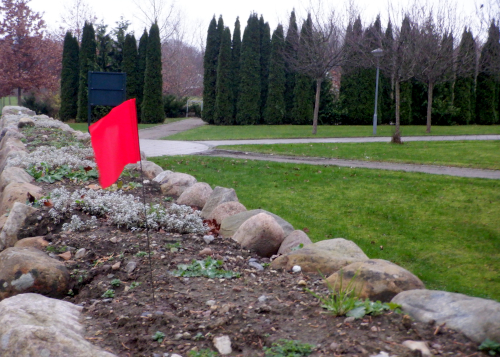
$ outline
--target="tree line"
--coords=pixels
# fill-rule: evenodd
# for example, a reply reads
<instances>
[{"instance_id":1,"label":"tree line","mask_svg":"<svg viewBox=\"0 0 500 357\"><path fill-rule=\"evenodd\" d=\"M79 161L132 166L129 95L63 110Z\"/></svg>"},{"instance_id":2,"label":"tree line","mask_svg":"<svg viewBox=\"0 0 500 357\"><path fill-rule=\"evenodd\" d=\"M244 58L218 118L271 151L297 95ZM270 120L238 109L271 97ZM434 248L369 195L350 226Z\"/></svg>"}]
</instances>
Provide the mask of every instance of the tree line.
<instances>
[{"instance_id":1,"label":"tree line","mask_svg":"<svg viewBox=\"0 0 500 357\"><path fill-rule=\"evenodd\" d=\"M313 124L313 133L317 124L372 124L375 95L375 74L377 63L381 70L378 119L380 123L395 123L399 133L399 124L426 125L429 133L432 125L498 124L500 109L500 47L498 22L490 21L487 41L483 45L475 38L470 28L466 27L457 35L457 23L447 22L443 13L422 8L418 11L406 11L400 24L389 21L384 30L379 15L369 26L363 26L360 16L353 17L343 26L336 12L323 17L314 9L310 10L299 31L295 11L291 12L286 35L280 23L271 36L269 26L262 17L251 13L241 40L240 23L236 21L232 38L229 28L225 27L222 17L212 19L208 28L204 66L204 120L211 124L224 125L275 124ZM378 63L371 51L379 48L384 51Z\"/></svg>"},{"instance_id":2,"label":"tree line","mask_svg":"<svg viewBox=\"0 0 500 357\"><path fill-rule=\"evenodd\" d=\"M121 72L127 74L126 99L136 98L138 117L142 123L162 123L165 117L162 102L162 76L161 47L159 29L156 23L151 26L149 33L145 30L138 43L134 34L127 33L128 21L121 21L112 32L113 38L107 31L106 25L99 25L95 32L93 24L86 22L83 28L81 46L69 30L65 35L63 48L61 78L61 98L60 119L64 121L75 118L79 121L87 121L88 91L88 71L113 72Z\"/></svg>"}]
</instances>

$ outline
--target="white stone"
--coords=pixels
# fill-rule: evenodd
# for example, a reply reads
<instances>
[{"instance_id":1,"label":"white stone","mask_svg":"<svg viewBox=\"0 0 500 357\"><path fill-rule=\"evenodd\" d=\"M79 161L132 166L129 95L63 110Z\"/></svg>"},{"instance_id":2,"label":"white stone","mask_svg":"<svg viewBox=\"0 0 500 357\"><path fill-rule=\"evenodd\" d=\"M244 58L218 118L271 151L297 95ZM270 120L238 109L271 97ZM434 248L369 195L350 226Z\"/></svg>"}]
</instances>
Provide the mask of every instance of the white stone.
<instances>
[{"instance_id":1,"label":"white stone","mask_svg":"<svg viewBox=\"0 0 500 357\"><path fill-rule=\"evenodd\" d=\"M408 348L413 351L420 351L422 356L423 357L431 357L432 355L426 343L421 341L417 341L407 340L402 343L402 345Z\"/></svg>"},{"instance_id":2,"label":"white stone","mask_svg":"<svg viewBox=\"0 0 500 357\"><path fill-rule=\"evenodd\" d=\"M213 340L214 345L217 349L221 355L227 355L231 353L232 353L231 342L229 336L225 335L224 336L216 337Z\"/></svg>"},{"instance_id":3,"label":"white stone","mask_svg":"<svg viewBox=\"0 0 500 357\"><path fill-rule=\"evenodd\" d=\"M292 271L295 273L301 272L301 267L297 265L295 265L294 267L293 265Z\"/></svg>"}]
</instances>

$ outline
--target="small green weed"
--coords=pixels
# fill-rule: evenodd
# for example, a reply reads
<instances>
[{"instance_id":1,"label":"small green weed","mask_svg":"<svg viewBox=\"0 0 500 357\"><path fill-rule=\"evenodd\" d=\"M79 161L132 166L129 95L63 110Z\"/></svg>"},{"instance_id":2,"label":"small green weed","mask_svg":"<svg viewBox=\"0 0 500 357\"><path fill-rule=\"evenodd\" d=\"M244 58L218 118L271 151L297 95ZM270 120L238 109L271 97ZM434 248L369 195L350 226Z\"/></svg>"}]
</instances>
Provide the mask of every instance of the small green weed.
<instances>
[{"instance_id":1,"label":"small green weed","mask_svg":"<svg viewBox=\"0 0 500 357\"><path fill-rule=\"evenodd\" d=\"M135 256L140 257L144 257L148 255L148 253L143 251L141 251L135 254L137 255Z\"/></svg>"},{"instance_id":2,"label":"small green weed","mask_svg":"<svg viewBox=\"0 0 500 357\"><path fill-rule=\"evenodd\" d=\"M152 337L153 340L158 342L161 343L165 337L166 335L160 331L157 331Z\"/></svg>"},{"instance_id":3,"label":"small green weed","mask_svg":"<svg viewBox=\"0 0 500 357\"><path fill-rule=\"evenodd\" d=\"M133 289L141 285L141 283L139 282L132 282L130 285L130 289Z\"/></svg>"},{"instance_id":4,"label":"small green weed","mask_svg":"<svg viewBox=\"0 0 500 357\"><path fill-rule=\"evenodd\" d=\"M172 274L177 277L198 277L200 276L210 278L224 278L228 279L233 278L239 278L241 274L234 272L225 270L220 268L223 264L223 261L219 260L215 260L208 256L205 260L193 260L191 264L179 264L177 270L174 270Z\"/></svg>"},{"instance_id":5,"label":"small green weed","mask_svg":"<svg viewBox=\"0 0 500 357\"><path fill-rule=\"evenodd\" d=\"M114 298L115 296L115 291L113 289L109 289L107 290L103 293L102 297L107 298Z\"/></svg>"},{"instance_id":6,"label":"small green weed","mask_svg":"<svg viewBox=\"0 0 500 357\"><path fill-rule=\"evenodd\" d=\"M118 287L122 284L121 283L120 279L114 279L110 282L113 287Z\"/></svg>"},{"instance_id":7,"label":"small green weed","mask_svg":"<svg viewBox=\"0 0 500 357\"><path fill-rule=\"evenodd\" d=\"M38 165L32 165L25 170L38 182L42 182L53 183L62 180L63 178L67 178L73 180L77 182L83 182L98 178L98 174L96 169L86 168L81 167L77 170L73 170L67 165L63 165L52 170L51 171L46 163L43 162Z\"/></svg>"},{"instance_id":8,"label":"small green weed","mask_svg":"<svg viewBox=\"0 0 500 357\"><path fill-rule=\"evenodd\" d=\"M164 245L165 249L171 250L173 248L178 249L182 247L180 243L181 242L177 242L173 243L168 243Z\"/></svg>"},{"instance_id":9,"label":"small green weed","mask_svg":"<svg viewBox=\"0 0 500 357\"><path fill-rule=\"evenodd\" d=\"M486 352L490 355L492 356L496 356L498 352L499 355L500 353L500 343L498 343L489 339L487 339L479 346L479 350Z\"/></svg>"},{"instance_id":10,"label":"small green weed","mask_svg":"<svg viewBox=\"0 0 500 357\"><path fill-rule=\"evenodd\" d=\"M189 351L188 356L191 357L217 357L218 355L218 353L213 351L209 349L203 349L199 351Z\"/></svg>"},{"instance_id":11,"label":"small green weed","mask_svg":"<svg viewBox=\"0 0 500 357\"><path fill-rule=\"evenodd\" d=\"M265 357L297 357L308 356L312 353L314 346L306 343L301 343L300 341L292 340L281 339L274 343L273 343L271 348L264 347Z\"/></svg>"}]
</instances>

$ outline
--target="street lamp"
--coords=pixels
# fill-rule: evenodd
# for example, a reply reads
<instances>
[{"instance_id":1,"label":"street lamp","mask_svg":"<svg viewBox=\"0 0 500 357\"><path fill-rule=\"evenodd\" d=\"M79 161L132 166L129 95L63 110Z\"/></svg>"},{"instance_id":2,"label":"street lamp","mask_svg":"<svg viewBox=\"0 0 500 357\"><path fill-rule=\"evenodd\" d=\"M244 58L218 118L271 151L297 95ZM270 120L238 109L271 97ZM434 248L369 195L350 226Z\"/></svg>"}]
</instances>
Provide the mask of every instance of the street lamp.
<instances>
[{"instance_id":1,"label":"street lamp","mask_svg":"<svg viewBox=\"0 0 500 357\"><path fill-rule=\"evenodd\" d=\"M383 54L383 50L380 48L378 48L372 51L371 50L372 55L377 58L377 62L376 81L375 102L375 106L373 120L373 135L376 135L377 127L377 113L378 95L379 75L379 58L384 55Z\"/></svg>"}]
</instances>

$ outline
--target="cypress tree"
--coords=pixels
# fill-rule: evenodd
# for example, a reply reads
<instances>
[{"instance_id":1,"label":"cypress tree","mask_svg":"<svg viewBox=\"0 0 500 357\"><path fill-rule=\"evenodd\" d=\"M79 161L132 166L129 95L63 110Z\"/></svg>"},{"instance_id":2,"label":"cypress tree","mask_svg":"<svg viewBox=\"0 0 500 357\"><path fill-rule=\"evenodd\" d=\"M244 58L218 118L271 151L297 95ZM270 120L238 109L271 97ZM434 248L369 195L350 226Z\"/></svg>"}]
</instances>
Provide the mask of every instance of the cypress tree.
<instances>
[{"instance_id":1,"label":"cypress tree","mask_svg":"<svg viewBox=\"0 0 500 357\"><path fill-rule=\"evenodd\" d=\"M125 72L127 76L126 91L126 99L136 98L136 103L137 101L139 84L138 67L138 62L137 43L134 34L127 34L124 39L123 52L123 58L121 66L122 72Z\"/></svg>"},{"instance_id":2,"label":"cypress tree","mask_svg":"<svg viewBox=\"0 0 500 357\"><path fill-rule=\"evenodd\" d=\"M236 120L238 124L245 125L257 124L260 120L261 82L260 53L260 41L259 20L256 14L251 14L248 20L244 33L242 43L240 69L240 82L239 95L237 107L237 115Z\"/></svg>"},{"instance_id":3,"label":"cypress tree","mask_svg":"<svg viewBox=\"0 0 500 357\"><path fill-rule=\"evenodd\" d=\"M112 56L112 40L110 36L107 32L107 25L103 24L98 25L96 31L96 52L97 50L96 59L96 70L98 71L105 72L112 71L112 64L113 60Z\"/></svg>"},{"instance_id":4,"label":"cypress tree","mask_svg":"<svg viewBox=\"0 0 500 357\"><path fill-rule=\"evenodd\" d=\"M79 47L77 39L68 31L65 36L63 47L62 61L61 78L61 107L59 113L60 118L62 121L66 121L70 119L75 119L77 115L78 101L79 64L78 62L79 58Z\"/></svg>"},{"instance_id":5,"label":"cypress tree","mask_svg":"<svg viewBox=\"0 0 500 357\"><path fill-rule=\"evenodd\" d=\"M126 32L130 24L129 20L124 20L122 16L119 21L115 22L117 26L112 31L115 38L113 40L111 46L111 52L110 54L112 59L111 68L112 72L124 72L122 69L122 64L124 57Z\"/></svg>"},{"instance_id":6,"label":"cypress tree","mask_svg":"<svg viewBox=\"0 0 500 357\"><path fill-rule=\"evenodd\" d=\"M285 104L285 61L283 56L283 52L285 47L284 34L281 23L273 33L271 44L271 50L269 68L269 79L268 94L266 102L266 107L264 113L264 122L267 124L282 124L284 120L286 111Z\"/></svg>"},{"instance_id":7,"label":"cypress tree","mask_svg":"<svg viewBox=\"0 0 500 357\"><path fill-rule=\"evenodd\" d=\"M162 123L165 118L165 114L162 103L162 74L161 51L161 45L158 25L156 23L151 26L149 33L148 42L144 83L144 95L142 105L142 123Z\"/></svg>"},{"instance_id":8,"label":"cypress tree","mask_svg":"<svg viewBox=\"0 0 500 357\"><path fill-rule=\"evenodd\" d=\"M260 36L260 54L261 76L261 117L263 117L267 98L268 91L269 69L269 64L271 49L271 41L270 28L268 23L264 21L262 14L259 20Z\"/></svg>"},{"instance_id":9,"label":"cypress tree","mask_svg":"<svg viewBox=\"0 0 500 357\"><path fill-rule=\"evenodd\" d=\"M495 124L499 122L498 107L499 103L498 92L499 81L498 83L500 56L499 29L492 20L488 33L488 38L482 49L479 64L479 72L477 78L476 101L476 113L477 123L482 124Z\"/></svg>"},{"instance_id":10,"label":"cypress tree","mask_svg":"<svg viewBox=\"0 0 500 357\"><path fill-rule=\"evenodd\" d=\"M473 115L474 85L474 81L476 62L475 42L471 32L465 28L463 33L459 47L457 58L457 72L454 90L454 105L458 110L458 111L454 119L459 124L468 124L473 123L476 115Z\"/></svg>"},{"instance_id":11,"label":"cypress tree","mask_svg":"<svg viewBox=\"0 0 500 357\"><path fill-rule=\"evenodd\" d=\"M395 117L394 79L392 72L391 63L393 63L394 53L393 49L394 43L393 29L391 21L389 21L382 42L382 48L384 51L384 55L380 62L382 69L380 76L380 87L379 89L381 93L381 122L387 124L394 121ZM385 65L389 62L389 66ZM387 67L388 71L384 71Z\"/></svg>"},{"instance_id":12,"label":"cypress tree","mask_svg":"<svg viewBox=\"0 0 500 357\"><path fill-rule=\"evenodd\" d=\"M296 12L292 11L290 17L285 43L285 98L285 124L289 124L293 122L293 117L292 113L294 105L294 93L297 73L293 68L292 62L297 58L297 52L299 41L299 36L295 13Z\"/></svg>"},{"instance_id":13,"label":"cypress tree","mask_svg":"<svg viewBox=\"0 0 500 357\"><path fill-rule=\"evenodd\" d=\"M294 106L292 111L293 121L294 124L310 124L313 117L314 103L313 79L307 75L298 73L296 76L296 82L294 90ZM307 50L308 46L307 44L310 40L309 36L312 36L312 22L310 14L307 19L302 25L299 44L299 50Z\"/></svg>"},{"instance_id":14,"label":"cypress tree","mask_svg":"<svg viewBox=\"0 0 500 357\"><path fill-rule=\"evenodd\" d=\"M88 114L88 72L94 70L96 63L96 46L94 29L92 24L86 22L83 29L81 46L79 60L79 70L80 72L79 77L78 102L77 121L84 122L87 120Z\"/></svg>"},{"instance_id":15,"label":"cypress tree","mask_svg":"<svg viewBox=\"0 0 500 357\"><path fill-rule=\"evenodd\" d=\"M218 61L217 75L216 92L216 101L215 106L214 123L218 125L228 125L233 123L233 103L232 99L233 93L233 89L231 79L231 66L232 62L231 53L231 36L229 28L226 27L222 35Z\"/></svg>"},{"instance_id":16,"label":"cypress tree","mask_svg":"<svg viewBox=\"0 0 500 357\"><path fill-rule=\"evenodd\" d=\"M146 66L146 62L148 42L148 34L145 28L144 31L139 41L138 53L137 72L137 99L136 103L137 111L137 117L139 122L141 121L142 113L142 106L144 91L144 78Z\"/></svg>"},{"instance_id":17,"label":"cypress tree","mask_svg":"<svg viewBox=\"0 0 500 357\"><path fill-rule=\"evenodd\" d=\"M232 96L233 104L233 125L237 112L237 106L239 89L240 79L240 66L241 44L241 34L239 16L236 20L234 29L231 54L232 56L232 72L231 79L232 77L233 98Z\"/></svg>"},{"instance_id":18,"label":"cypress tree","mask_svg":"<svg viewBox=\"0 0 500 357\"><path fill-rule=\"evenodd\" d=\"M210 23L207 34L206 49L204 59L204 68L203 111L202 116L205 121L210 124L214 124L214 118L216 95L217 68L217 64L220 42L217 29L217 24L214 16Z\"/></svg>"}]
</instances>

